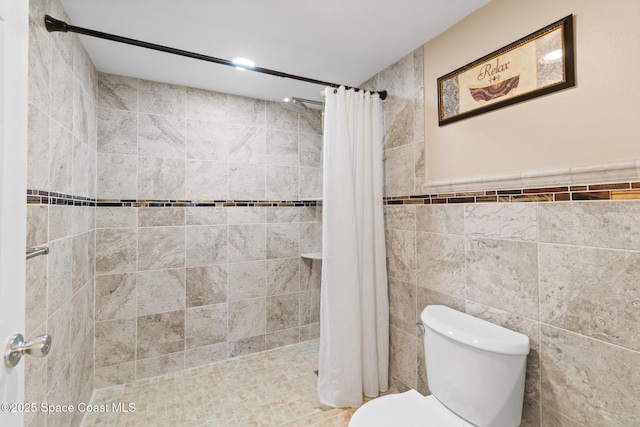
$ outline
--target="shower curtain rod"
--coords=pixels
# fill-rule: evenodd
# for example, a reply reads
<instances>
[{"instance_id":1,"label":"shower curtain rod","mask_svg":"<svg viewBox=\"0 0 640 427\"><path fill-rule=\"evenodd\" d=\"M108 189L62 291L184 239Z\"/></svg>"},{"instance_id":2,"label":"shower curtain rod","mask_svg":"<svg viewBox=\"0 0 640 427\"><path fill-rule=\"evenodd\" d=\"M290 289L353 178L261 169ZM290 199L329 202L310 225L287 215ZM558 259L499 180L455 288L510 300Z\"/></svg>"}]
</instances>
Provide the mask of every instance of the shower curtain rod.
<instances>
[{"instance_id":1,"label":"shower curtain rod","mask_svg":"<svg viewBox=\"0 0 640 427\"><path fill-rule=\"evenodd\" d=\"M229 60L219 58L196 53L174 48L106 33L75 26L54 18L49 15L45 15L45 25L48 32L71 32L104 39L145 48L173 54L234 67L238 67L238 65ZM265 68L255 66L244 68L248 70L279 77L292 79L314 84L322 85L336 88L343 86L347 89L354 89L357 91L362 89L342 85L290 74ZM387 95L387 90L377 92L382 100L386 99Z\"/></svg>"}]
</instances>

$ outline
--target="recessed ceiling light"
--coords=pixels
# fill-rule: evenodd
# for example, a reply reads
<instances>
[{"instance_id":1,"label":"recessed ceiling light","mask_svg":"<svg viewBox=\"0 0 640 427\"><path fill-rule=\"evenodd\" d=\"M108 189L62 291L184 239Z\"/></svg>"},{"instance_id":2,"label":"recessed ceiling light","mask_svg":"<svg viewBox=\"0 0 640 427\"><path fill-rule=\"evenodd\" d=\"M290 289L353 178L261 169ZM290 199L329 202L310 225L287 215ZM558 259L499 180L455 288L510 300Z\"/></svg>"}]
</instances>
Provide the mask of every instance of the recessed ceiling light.
<instances>
[{"instance_id":1,"label":"recessed ceiling light","mask_svg":"<svg viewBox=\"0 0 640 427\"><path fill-rule=\"evenodd\" d=\"M235 57L237 58L232 58L231 61L235 66L236 69L243 71L249 69L255 68L255 62L247 58L239 57Z\"/></svg>"}]
</instances>

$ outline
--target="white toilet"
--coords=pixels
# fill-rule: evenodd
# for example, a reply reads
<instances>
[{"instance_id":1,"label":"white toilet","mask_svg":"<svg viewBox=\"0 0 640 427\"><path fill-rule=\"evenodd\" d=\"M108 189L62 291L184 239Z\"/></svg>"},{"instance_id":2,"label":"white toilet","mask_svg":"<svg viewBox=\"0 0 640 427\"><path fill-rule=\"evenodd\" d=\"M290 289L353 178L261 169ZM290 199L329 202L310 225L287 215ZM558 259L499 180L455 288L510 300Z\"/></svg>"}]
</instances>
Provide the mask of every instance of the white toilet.
<instances>
[{"instance_id":1,"label":"white toilet","mask_svg":"<svg viewBox=\"0 0 640 427\"><path fill-rule=\"evenodd\" d=\"M524 335L444 306L432 305L425 308L421 314L421 319L425 328L424 337L425 355L429 388L433 394L426 397L414 390L378 398L367 403L356 411L350 421L349 427L518 427L521 422L527 354L529 353L529 338Z\"/></svg>"}]
</instances>

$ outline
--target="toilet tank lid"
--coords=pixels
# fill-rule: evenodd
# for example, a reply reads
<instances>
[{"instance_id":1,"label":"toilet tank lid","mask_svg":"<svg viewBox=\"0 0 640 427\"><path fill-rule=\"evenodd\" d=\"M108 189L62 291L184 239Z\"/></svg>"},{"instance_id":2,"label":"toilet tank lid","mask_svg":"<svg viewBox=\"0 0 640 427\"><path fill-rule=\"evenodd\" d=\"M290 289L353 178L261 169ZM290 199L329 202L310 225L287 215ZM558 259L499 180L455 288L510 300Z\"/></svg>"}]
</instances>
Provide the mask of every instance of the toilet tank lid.
<instances>
[{"instance_id":1,"label":"toilet tank lid","mask_svg":"<svg viewBox=\"0 0 640 427\"><path fill-rule=\"evenodd\" d=\"M529 338L525 335L444 306L438 305L429 305L421 312L421 319L425 326L450 339L476 348L496 353L510 355L526 355L530 351Z\"/></svg>"}]
</instances>

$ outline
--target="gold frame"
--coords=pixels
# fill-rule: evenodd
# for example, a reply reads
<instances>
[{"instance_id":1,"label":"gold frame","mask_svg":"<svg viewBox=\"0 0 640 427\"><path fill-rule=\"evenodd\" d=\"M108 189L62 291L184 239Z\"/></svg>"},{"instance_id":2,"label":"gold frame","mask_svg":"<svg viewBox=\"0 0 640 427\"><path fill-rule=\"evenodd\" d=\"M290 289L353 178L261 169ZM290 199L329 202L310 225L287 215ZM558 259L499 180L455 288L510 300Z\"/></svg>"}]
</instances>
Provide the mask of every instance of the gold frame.
<instances>
[{"instance_id":1,"label":"gold frame","mask_svg":"<svg viewBox=\"0 0 640 427\"><path fill-rule=\"evenodd\" d=\"M573 16L570 15L437 79L438 93L438 121L441 126L564 89L575 86L575 68L573 38ZM550 52L557 55L551 59L546 59Z\"/></svg>"}]
</instances>

